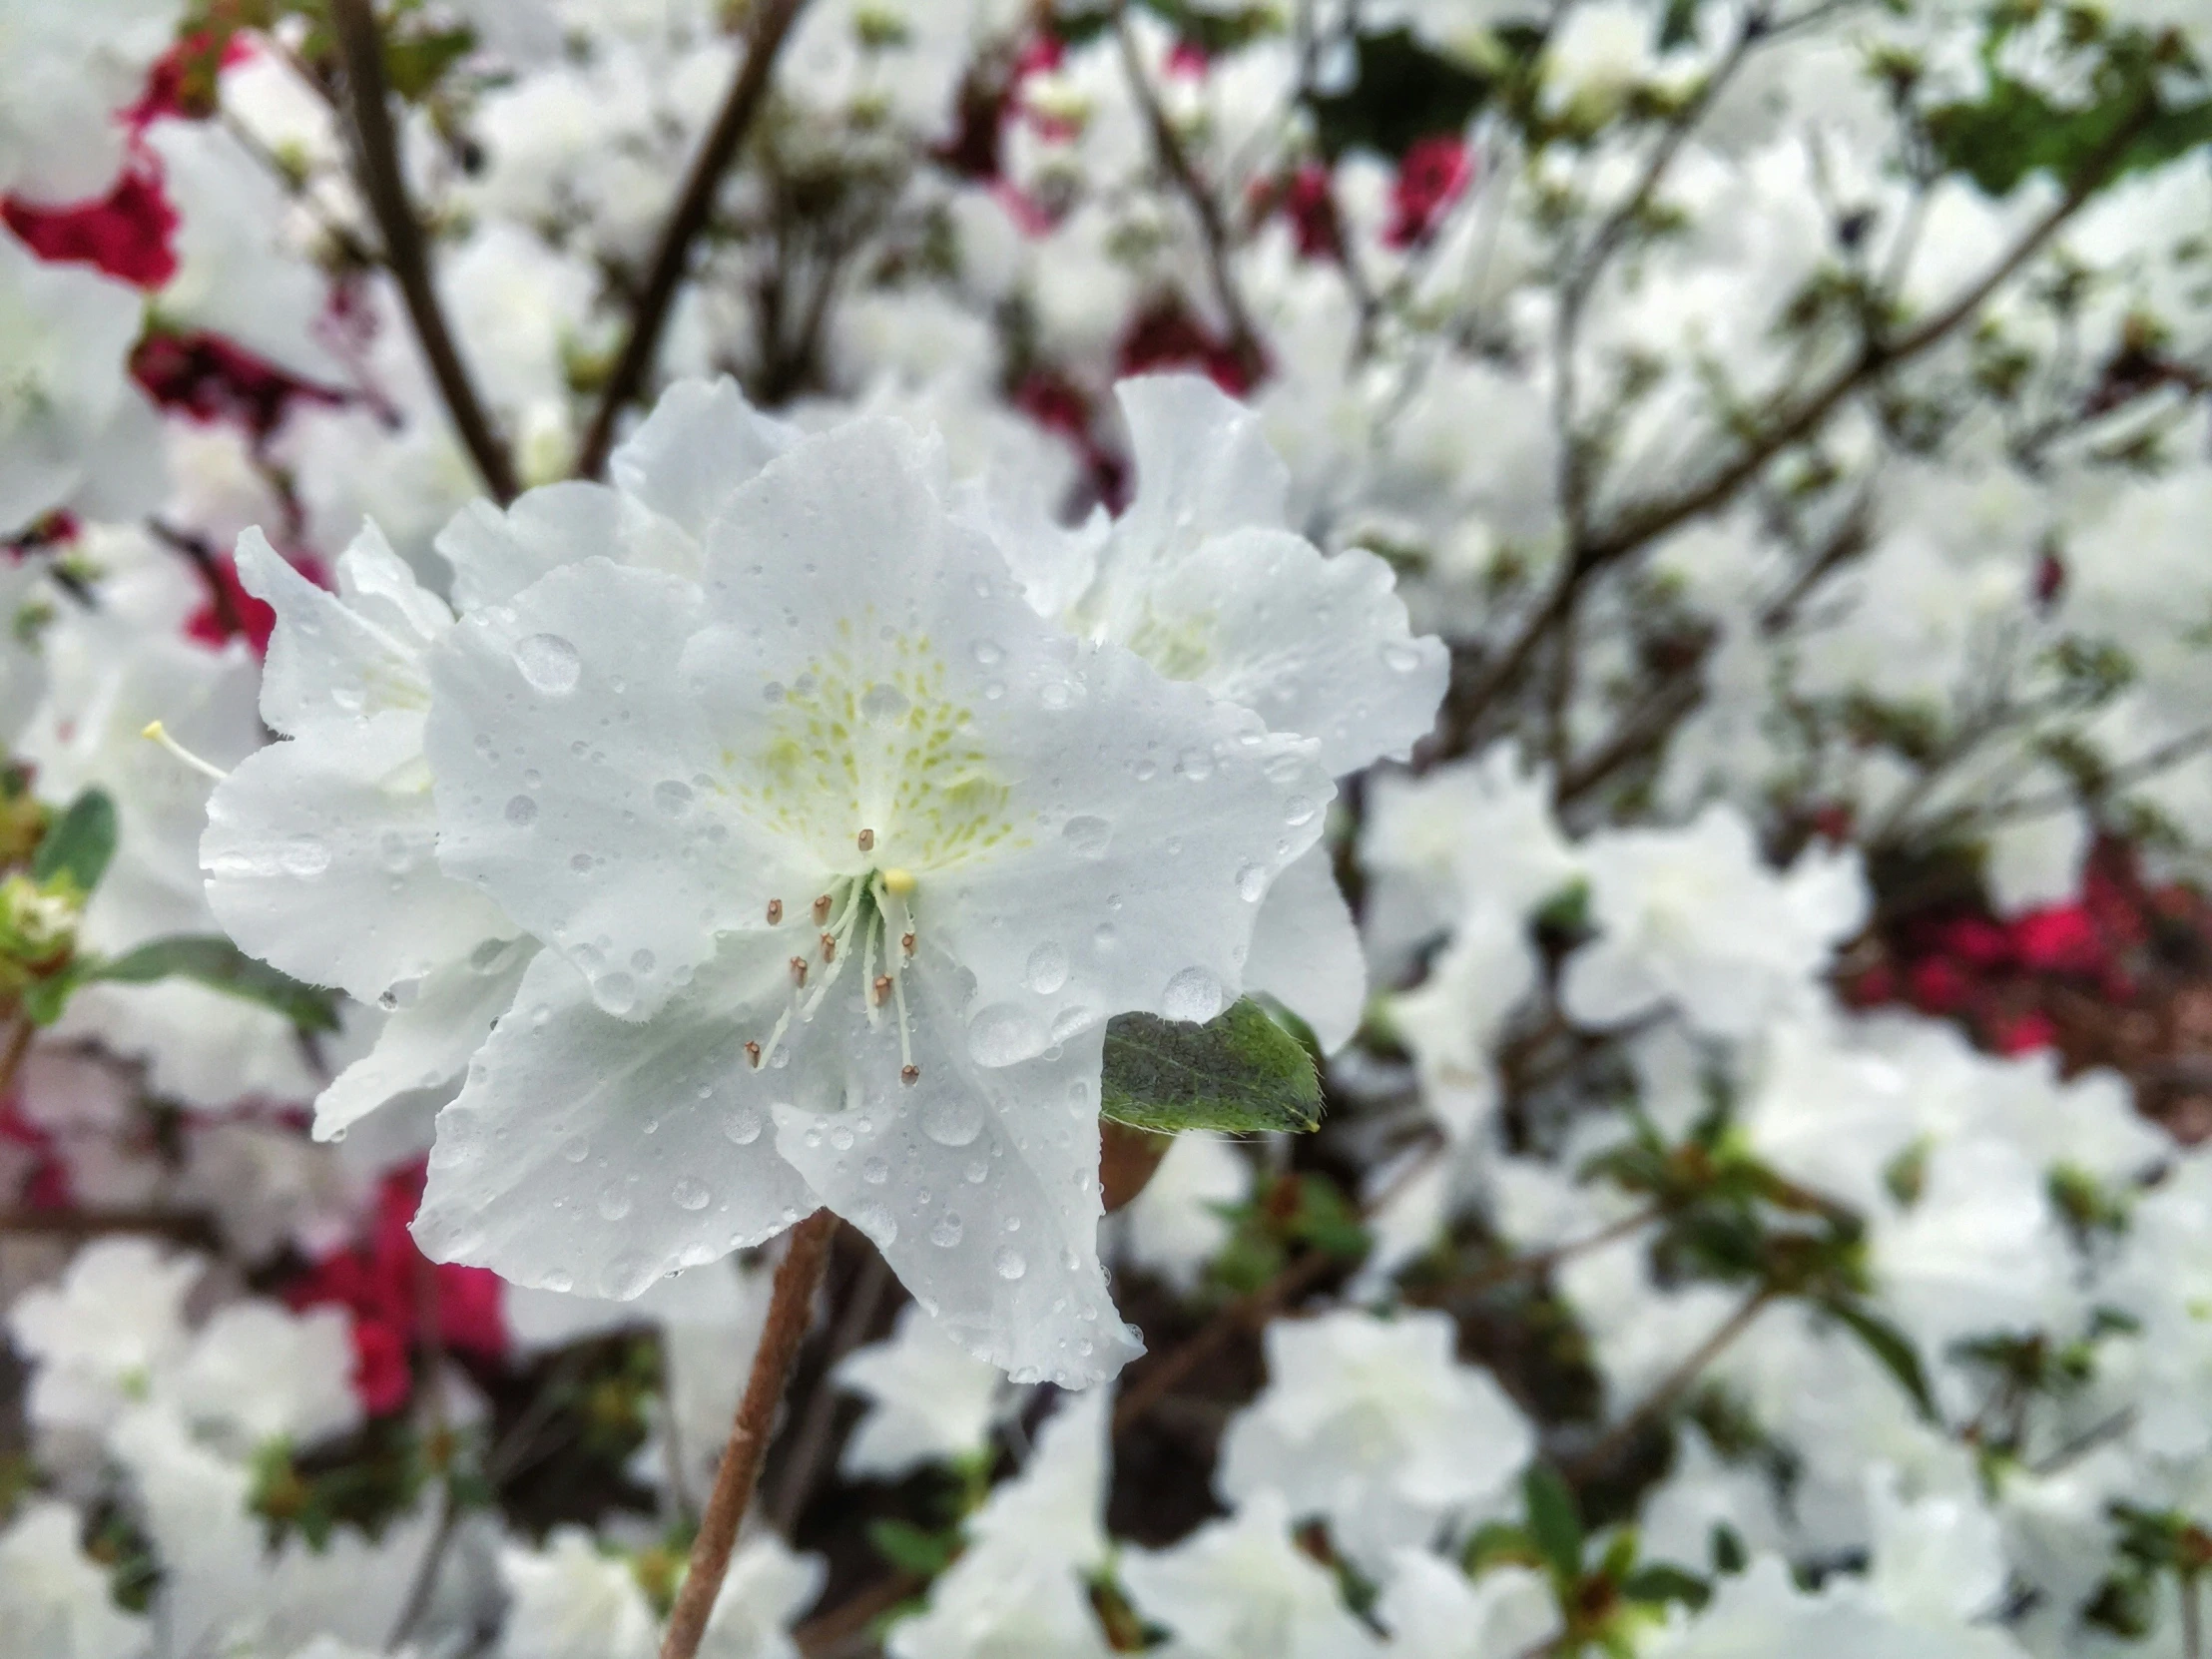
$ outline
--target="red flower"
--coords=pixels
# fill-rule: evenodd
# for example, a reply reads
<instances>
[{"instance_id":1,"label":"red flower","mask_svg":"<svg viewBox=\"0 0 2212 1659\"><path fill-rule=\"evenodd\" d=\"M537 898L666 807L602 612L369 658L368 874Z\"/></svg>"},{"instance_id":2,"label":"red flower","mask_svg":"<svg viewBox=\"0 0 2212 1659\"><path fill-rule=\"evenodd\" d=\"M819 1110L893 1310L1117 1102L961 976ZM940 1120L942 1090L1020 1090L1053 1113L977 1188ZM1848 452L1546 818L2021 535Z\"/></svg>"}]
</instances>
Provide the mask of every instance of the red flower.
<instances>
[{"instance_id":1,"label":"red flower","mask_svg":"<svg viewBox=\"0 0 2212 1659\"><path fill-rule=\"evenodd\" d=\"M1307 259L1342 259L1344 247L1343 231L1328 170L1317 163L1302 164L1283 188L1281 205L1292 226L1298 250Z\"/></svg>"},{"instance_id":2,"label":"red flower","mask_svg":"<svg viewBox=\"0 0 2212 1659\"><path fill-rule=\"evenodd\" d=\"M1910 994L1914 1003L1925 1012L1940 1014L1955 1012L1965 1004L1972 990L1971 981L1956 962L1948 958L1937 956L1924 959L1913 966L1910 975Z\"/></svg>"},{"instance_id":3,"label":"red flower","mask_svg":"<svg viewBox=\"0 0 2212 1659\"><path fill-rule=\"evenodd\" d=\"M2054 1046L2057 1039L2057 1028L2047 1015L2039 1010L2031 1010L1997 1023L1990 1033L1990 1045L2000 1054L2012 1056Z\"/></svg>"},{"instance_id":4,"label":"red flower","mask_svg":"<svg viewBox=\"0 0 2212 1659\"><path fill-rule=\"evenodd\" d=\"M163 286L176 272L177 262L172 243L178 218L163 194L157 170L145 162L133 162L105 199L58 208L41 207L12 198L0 201L0 215L11 232L44 261L87 264L109 276L149 290Z\"/></svg>"},{"instance_id":5,"label":"red flower","mask_svg":"<svg viewBox=\"0 0 2212 1659\"><path fill-rule=\"evenodd\" d=\"M1392 195L1393 214L1383 238L1390 247L1403 248L1426 240L1433 232L1444 211L1463 193L1472 177L1472 164L1463 141L1453 136L1435 136L1414 142L1401 160Z\"/></svg>"},{"instance_id":6,"label":"red flower","mask_svg":"<svg viewBox=\"0 0 2212 1659\"><path fill-rule=\"evenodd\" d=\"M211 590L208 600L187 622L188 637L217 649L233 638L244 638L258 657L266 658L275 620L274 609L244 589L238 577L234 555L224 554L210 558L199 567ZM291 558L294 569L319 586L330 586L320 563L308 554Z\"/></svg>"},{"instance_id":7,"label":"red flower","mask_svg":"<svg viewBox=\"0 0 2212 1659\"><path fill-rule=\"evenodd\" d=\"M151 333L135 351L130 369L141 386L161 407L205 421L232 420L258 441L275 430L295 398L334 403L343 399L337 394L296 379L214 333Z\"/></svg>"},{"instance_id":8,"label":"red flower","mask_svg":"<svg viewBox=\"0 0 2212 1659\"><path fill-rule=\"evenodd\" d=\"M1231 343L1214 338L1179 299L1167 298L1141 312L1122 339L1118 353L1118 374L1127 375L1168 368L1192 368L1206 373L1231 395L1244 396L1261 376L1249 367Z\"/></svg>"},{"instance_id":9,"label":"red flower","mask_svg":"<svg viewBox=\"0 0 2212 1659\"><path fill-rule=\"evenodd\" d=\"M1941 928L1937 936L1938 949L1978 968L1987 969L2008 963L2014 952L2014 940L2003 927L1977 916L1954 919Z\"/></svg>"},{"instance_id":10,"label":"red flower","mask_svg":"<svg viewBox=\"0 0 2212 1659\"><path fill-rule=\"evenodd\" d=\"M2107 953L2104 942L2083 904L2071 903L2034 911L2020 917L2010 929L2021 963L2037 972L2092 974L2104 967Z\"/></svg>"},{"instance_id":11,"label":"red flower","mask_svg":"<svg viewBox=\"0 0 2212 1659\"><path fill-rule=\"evenodd\" d=\"M294 1310L329 1304L346 1307L355 1317L356 1383L365 1407L374 1412L389 1411L404 1402L412 1382L405 1359L422 1336L422 1316L434 1307L438 1336L448 1352L494 1362L508 1349L498 1278L486 1270L427 1262L407 1230L420 1200L426 1170L419 1164L387 1176L380 1189L377 1212L363 1241L325 1258L287 1288L284 1299Z\"/></svg>"}]
</instances>

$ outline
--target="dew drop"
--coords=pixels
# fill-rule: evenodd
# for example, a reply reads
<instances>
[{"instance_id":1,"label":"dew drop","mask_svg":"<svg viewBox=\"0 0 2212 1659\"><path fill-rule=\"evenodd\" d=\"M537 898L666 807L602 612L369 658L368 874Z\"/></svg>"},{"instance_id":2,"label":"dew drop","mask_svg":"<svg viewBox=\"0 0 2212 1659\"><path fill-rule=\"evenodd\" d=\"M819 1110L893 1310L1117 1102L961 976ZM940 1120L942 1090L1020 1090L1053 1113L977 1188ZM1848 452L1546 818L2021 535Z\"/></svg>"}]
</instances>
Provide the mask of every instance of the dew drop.
<instances>
[{"instance_id":1,"label":"dew drop","mask_svg":"<svg viewBox=\"0 0 2212 1659\"><path fill-rule=\"evenodd\" d=\"M626 1014L637 1005L637 989L635 981L630 974L618 971L602 975L591 983L594 1002L603 1010L618 1017Z\"/></svg>"},{"instance_id":2,"label":"dew drop","mask_svg":"<svg viewBox=\"0 0 2212 1659\"><path fill-rule=\"evenodd\" d=\"M1302 826L1313 819L1318 809L1310 798L1303 796L1294 796L1287 799L1284 805L1284 819L1286 824L1293 827Z\"/></svg>"},{"instance_id":3,"label":"dew drop","mask_svg":"<svg viewBox=\"0 0 2212 1659\"><path fill-rule=\"evenodd\" d=\"M1067 950L1055 941L1048 940L1032 950L1025 965L1024 982L1031 991L1040 995L1049 995L1061 989L1068 977L1070 965Z\"/></svg>"},{"instance_id":4,"label":"dew drop","mask_svg":"<svg viewBox=\"0 0 2212 1659\"><path fill-rule=\"evenodd\" d=\"M634 970L641 975L649 975L655 968L657 961L655 953L648 949L640 948L632 953L631 964Z\"/></svg>"},{"instance_id":5,"label":"dew drop","mask_svg":"<svg viewBox=\"0 0 2212 1659\"><path fill-rule=\"evenodd\" d=\"M972 1143L981 1132L984 1115L981 1105L965 1094L933 1094L925 1103L920 1115L923 1133L934 1143L947 1147L961 1147Z\"/></svg>"},{"instance_id":6,"label":"dew drop","mask_svg":"<svg viewBox=\"0 0 2212 1659\"><path fill-rule=\"evenodd\" d=\"M948 1211L940 1215L929 1231L930 1242L938 1247L948 1249L958 1245L964 1235L964 1222L956 1212Z\"/></svg>"},{"instance_id":7,"label":"dew drop","mask_svg":"<svg viewBox=\"0 0 2212 1659\"><path fill-rule=\"evenodd\" d=\"M1021 1253L1011 1247L1001 1247L994 1255L993 1262L996 1273L1003 1281L1018 1281L1026 1274L1026 1261Z\"/></svg>"},{"instance_id":8,"label":"dew drop","mask_svg":"<svg viewBox=\"0 0 2212 1659\"><path fill-rule=\"evenodd\" d=\"M748 1106L738 1106L725 1116L722 1127L725 1137L735 1145L748 1146L758 1141L764 1131L764 1120L760 1111Z\"/></svg>"},{"instance_id":9,"label":"dew drop","mask_svg":"<svg viewBox=\"0 0 2212 1659\"><path fill-rule=\"evenodd\" d=\"M587 1137L575 1134L561 1145L561 1156L570 1164L581 1164L588 1158L590 1151L590 1143Z\"/></svg>"},{"instance_id":10,"label":"dew drop","mask_svg":"<svg viewBox=\"0 0 2212 1659\"><path fill-rule=\"evenodd\" d=\"M1248 863L1239 868L1236 874L1236 883L1240 896L1248 902L1257 903L1264 897L1268 883L1268 872L1265 866L1255 863Z\"/></svg>"},{"instance_id":11,"label":"dew drop","mask_svg":"<svg viewBox=\"0 0 2212 1659\"><path fill-rule=\"evenodd\" d=\"M878 726L889 725L904 715L910 707L908 699L893 686L879 682L870 686L858 701L858 709L863 718Z\"/></svg>"},{"instance_id":12,"label":"dew drop","mask_svg":"<svg viewBox=\"0 0 2212 1659\"><path fill-rule=\"evenodd\" d=\"M683 1210L696 1212L707 1207L711 1200L711 1193L704 1183L690 1177L678 1178L672 1187L671 1196L676 1205Z\"/></svg>"},{"instance_id":13,"label":"dew drop","mask_svg":"<svg viewBox=\"0 0 2212 1659\"><path fill-rule=\"evenodd\" d=\"M886 1208L877 1204L862 1205L853 1219L861 1231L878 1247L886 1247L895 1242L898 1224Z\"/></svg>"},{"instance_id":14,"label":"dew drop","mask_svg":"<svg viewBox=\"0 0 2212 1659\"><path fill-rule=\"evenodd\" d=\"M1421 653L1409 643L1393 642L1384 646L1382 653L1384 664L1392 671L1401 674L1410 674L1421 666Z\"/></svg>"},{"instance_id":15,"label":"dew drop","mask_svg":"<svg viewBox=\"0 0 2212 1659\"><path fill-rule=\"evenodd\" d=\"M1066 709L1072 701L1073 694L1066 682L1054 681L1046 683L1039 691L1039 702L1048 710L1057 711Z\"/></svg>"},{"instance_id":16,"label":"dew drop","mask_svg":"<svg viewBox=\"0 0 2212 1659\"><path fill-rule=\"evenodd\" d=\"M630 1214L633 1206L633 1200L626 1186L620 1183L610 1183L600 1190L597 1199L598 1213L609 1222L622 1220Z\"/></svg>"},{"instance_id":17,"label":"dew drop","mask_svg":"<svg viewBox=\"0 0 2212 1659\"><path fill-rule=\"evenodd\" d=\"M1219 980L1205 968L1193 966L1180 971L1168 983L1163 994L1163 1011L1169 1018L1193 1022L1203 1022L1213 1018L1222 1010L1223 988Z\"/></svg>"},{"instance_id":18,"label":"dew drop","mask_svg":"<svg viewBox=\"0 0 2212 1659\"><path fill-rule=\"evenodd\" d=\"M1043 1045L1044 1033L1037 1020L1024 1008L1012 1003L996 1003L979 1010L970 1021L966 1030L970 1055L978 1064L993 1067L1008 1065L1033 1055Z\"/></svg>"},{"instance_id":19,"label":"dew drop","mask_svg":"<svg viewBox=\"0 0 2212 1659\"><path fill-rule=\"evenodd\" d=\"M581 662L575 647L566 639L550 633L528 635L516 643L513 649L514 662L526 681L536 690L549 696L563 696L574 690L580 678Z\"/></svg>"},{"instance_id":20,"label":"dew drop","mask_svg":"<svg viewBox=\"0 0 2212 1659\"><path fill-rule=\"evenodd\" d=\"M675 779L658 783L652 792L655 808L667 818L681 818L690 810L694 799L693 792L689 786Z\"/></svg>"},{"instance_id":21,"label":"dew drop","mask_svg":"<svg viewBox=\"0 0 2212 1659\"><path fill-rule=\"evenodd\" d=\"M871 1157L863 1164L861 1174L863 1181L870 1185L881 1186L887 1182L889 1173L887 1162L878 1157Z\"/></svg>"},{"instance_id":22,"label":"dew drop","mask_svg":"<svg viewBox=\"0 0 2212 1659\"><path fill-rule=\"evenodd\" d=\"M528 795L516 795L507 802L504 809L504 817L509 824L518 828L527 827L535 821L539 811L537 802Z\"/></svg>"},{"instance_id":23,"label":"dew drop","mask_svg":"<svg viewBox=\"0 0 2212 1659\"><path fill-rule=\"evenodd\" d=\"M1063 827L1062 835L1071 851L1082 857L1096 859L1104 856L1112 837L1112 827L1105 819L1087 815L1070 818Z\"/></svg>"},{"instance_id":24,"label":"dew drop","mask_svg":"<svg viewBox=\"0 0 2212 1659\"><path fill-rule=\"evenodd\" d=\"M544 1276L544 1288L559 1294L567 1294L573 1291L574 1285L573 1276L562 1270L552 1270Z\"/></svg>"},{"instance_id":25,"label":"dew drop","mask_svg":"<svg viewBox=\"0 0 2212 1659\"><path fill-rule=\"evenodd\" d=\"M1214 770L1214 757L1207 749L1194 747L1182 751L1178 758L1176 770L1183 776L1193 782L1202 782L1211 776Z\"/></svg>"},{"instance_id":26,"label":"dew drop","mask_svg":"<svg viewBox=\"0 0 2212 1659\"><path fill-rule=\"evenodd\" d=\"M974 661L980 666L986 668L994 667L1004 660L1004 651L996 642L988 639L978 639L971 644L970 651Z\"/></svg>"}]
</instances>

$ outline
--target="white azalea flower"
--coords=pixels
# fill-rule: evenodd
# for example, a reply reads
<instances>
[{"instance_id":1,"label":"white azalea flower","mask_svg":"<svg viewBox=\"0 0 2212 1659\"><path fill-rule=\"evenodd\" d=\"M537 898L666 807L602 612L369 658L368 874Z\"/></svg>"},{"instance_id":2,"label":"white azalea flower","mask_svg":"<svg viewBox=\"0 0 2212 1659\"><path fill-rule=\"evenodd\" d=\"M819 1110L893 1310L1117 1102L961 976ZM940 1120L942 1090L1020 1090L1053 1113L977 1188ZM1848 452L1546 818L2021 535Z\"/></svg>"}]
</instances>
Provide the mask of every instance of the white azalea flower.
<instances>
[{"instance_id":1,"label":"white azalea flower","mask_svg":"<svg viewBox=\"0 0 2212 1659\"><path fill-rule=\"evenodd\" d=\"M275 1440L300 1446L351 1431L362 1421L362 1408L348 1382L353 1363L350 1317L341 1309L325 1307L294 1315L276 1303L252 1299L220 1310L197 1334L166 1391L190 1420L245 1455Z\"/></svg>"},{"instance_id":2,"label":"white azalea flower","mask_svg":"<svg viewBox=\"0 0 2212 1659\"><path fill-rule=\"evenodd\" d=\"M260 693L263 719L285 739L247 757L212 794L200 853L214 912L240 945L306 982L331 985L394 1009L373 1049L337 1077L317 1100L316 1134L326 1139L398 1093L456 1079L512 996L532 949L493 903L440 871L433 855L437 830L421 737L430 696L425 655L453 624L449 608L420 585L371 524L337 561L337 592L318 589L274 552L259 531L248 532L237 553L241 582L277 613ZM360 921L333 927L333 914Z\"/></svg>"},{"instance_id":3,"label":"white azalea flower","mask_svg":"<svg viewBox=\"0 0 2212 1659\"><path fill-rule=\"evenodd\" d=\"M799 1650L790 1633L793 1622L819 1596L826 1574L826 1565L818 1556L797 1554L772 1534L763 1534L743 1543L730 1564L697 1651L702 1659L798 1659Z\"/></svg>"},{"instance_id":4,"label":"white azalea flower","mask_svg":"<svg viewBox=\"0 0 2212 1659\"><path fill-rule=\"evenodd\" d=\"M541 1551L511 1544L499 1552L499 1575L511 1599L504 1634L504 1652L514 1659L651 1659L658 1649L658 1631L651 1607L627 1560L601 1552L589 1530L576 1526L555 1527Z\"/></svg>"},{"instance_id":5,"label":"white azalea flower","mask_svg":"<svg viewBox=\"0 0 2212 1659\"><path fill-rule=\"evenodd\" d=\"M81 1520L77 1512L64 1503L33 1498L0 1533L0 1628L8 1633L9 1651L34 1659L137 1659L149 1651L152 1633L147 1618L123 1611L113 1600L108 1572L79 1550Z\"/></svg>"},{"instance_id":6,"label":"white azalea flower","mask_svg":"<svg viewBox=\"0 0 2212 1659\"><path fill-rule=\"evenodd\" d=\"M1228 1139L1196 1132L1178 1133L1143 1190L1121 1213L1122 1251L1125 1261L1156 1275L1180 1291L1188 1292L1231 1236L1231 1224L1220 1208L1241 1204L1250 1196L1255 1180L1253 1165Z\"/></svg>"},{"instance_id":7,"label":"white azalea flower","mask_svg":"<svg viewBox=\"0 0 2212 1659\"><path fill-rule=\"evenodd\" d=\"M995 1488L985 1505L967 1521L968 1546L951 1568L931 1585L927 1609L895 1627L886 1646L893 1659L1099 1659L1112 1651L1098 1625L1085 1582L1105 1561L1108 1545L1103 1522L1110 1394L1103 1388L1067 1397L1041 1430L1032 1457L1017 1476Z\"/></svg>"},{"instance_id":8,"label":"white azalea flower","mask_svg":"<svg viewBox=\"0 0 2212 1659\"><path fill-rule=\"evenodd\" d=\"M153 509L160 501L160 426L151 406L126 375L126 362L144 323L144 299L136 289L79 265L42 263L6 230L0 228L0 358L7 366L0 384L0 536L12 536L53 509L82 505L122 519ZM0 40L6 40L7 19L0 17Z\"/></svg>"},{"instance_id":9,"label":"white azalea flower","mask_svg":"<svg viewBox=\"0 0 2212 1659\"><path fill-rule=\"evenodd\" d=\"M890 1337L849 1354L834 1370L836 1383L867 1398L870 1405L841 1453L840 1468L849 1476L897 1478L919 1464L971 1456L984 1449L1003 1400L1004 1384L996 1369L969 1356L911 1303L900 1312Z\"/></svg>"},{"instance_id":10,"label":"white azalea flower","mask_svg":"<svg viewBox=\"0 0 2212 1659\"><path fill-rule=\"evenodd\" d=\"M1234 1517L1210 1523L1167 1551L1132 1551L1121 1565L1121 1577L1140 1613L1172 1630L1173 1640L1157 1651L1166 1659L1370 1659L1387 1650L1343 1604L1335 1576L1291 1542L1291 1513L1281 1493L1266 1489L1242 1504Z\"/></svg>"},{"instance_id":11,"label":"white azalea flower","mask_svg":"<svg viewBox=\"0 0 2212 1659\"><path fill-rule=\"evenodd\" d=\"M1496 1567L1471 1580L1455 1566L1422 1550L1407 1548L1391 1553L1388 1578L1377 1603L1376 1615L1392 1637L1391 1651L1410 1659L1513 1659L1540 1650L1562 1631L1562 1622L1551 1584L1543 1573L1520 1566Z\"/></svg>"},{"instance_id":12,"label":"white azalea flower","mask_svg":"<svg viewBox=\"0 0 2212 1659\"><path fill-rule=\"evenodd\" d=\"M1737 810L1716 803L1685 828L1608 831L1594 836L1580 849L1590 888L1590 917L1601 935L1570 958L1562 980L1562 1001L1571 1018L1591 1026L1617 1025L1671 1003L1701 1033L1740 1037L1754 1033L1767 1017L1801 1001L1835 946L1861 926L1868 901L1856 854L1808 851L1789 872L1775 873L1761 860L1748 823Z\"/></svg>"},{"instance_id":13,"label":"white azalea flower","mask_svg":"<svg viewBox=\"0 0 2212 1659\"><path fill-rule=\"evenodd\" d=\"M1088 638L1128 646L1172 679L1191 681L1260 715L1270 730L1317 739L1320 763L1332 777L1350 774L1384 756L1402 759L1431 726L1449 666L1440 641L1412 636L1388 565L1365 549L1328 556L1288 526L1289 471L1268 444L1258 417L1201 375L1177 374L1125 379L1116 391L1132 440L1137 476L1134 499L1094 555L1082 538L1063 538L1064 561L1049 577L1027 582L1038 608L1067 619ZM1358 1027L1367 977L1355 929L1323 849L1295 863L1268 892L1247 976L1248 988L1274 994L1308 1020L1328 1050L1342 1046Z\"/></svg>"},{"instance_id":14,"label":"white azalea flower","mask_svg":"<svg viewBox=\"0 0 2212 1659\"><path fill-rule=\"evenodd\" d=\"M43 1426L103 1430L133 1397L143 1396L158 1376L176 1363L188 1344L182 1306L207 1265L198 1256L166 1253L146 1238L118 1237L95 1241L77 1254L58 1285L30 1290L8 1311L8 1334L19 1352L37 1366L28 1401L30 1419Z\"/></svg>"},{"instance_id":15,"label":"white azalea flower","mask_svg":"<svg viewBox=\"0 0 2212 1659\"><path fill-rule=\"evenodd\" d=\"M1277 1321L1265 1332L1270 1384L1228 1427L1216 1480L1225 1497L1243 1504L1264 1490L1282 1493L1295 1517L1327 1519L1338 1546L1369 1570L1379 1573L1394 1548L1427 1542L1445 1519L1498 1505L1508 1498L1535 1445L1533 1430L1487 1373L1456 1363L1454 1325L1441 1313L1414 1313L1386 1322L1357 1310L1340 1310L1305 1321Z\"/></svg>"},{"instance_id":16,"label":"white azalea flower","mask_svg":"<svg viewBox=\"0 0 2212 1659\"><path fill-rule=\"evenodd\" d=\"M94 0L88 4L53 5L37 0L9 0L0 9L0 48L6 64L7 98L0 101L0 192L54 205L103 196L125 159L126 130L118 116L141 96L147 72L174 40L186 8L183 0Z\"/></svg>"},{"instance_id":17,"label":"white azalea flower","mask_svg":"<svg viewBox=\"0 0 2212 1659\"><path fill-rule=\"evenodd\" d=\"M1256 898L1315 839L1329 787L1304 742L1266 735L1244 711L1160 679L1130 653L1057 635L1025 605L995 550L942 506L930 452L899 425L867 419L799 442L732 495L705 540L705 583L596 558L561 568L464 623L438 648L427 742L440 807L440 858L548 943L441 1128L417 1235L438 1256L488 1265L521 1282L633 1295L662 1273L761 1241L826 1202L869 1233L921 1302L977 1353L1024 1378L1097 1379L1128 1351L1097 1266L1096 1089L1105 1019L1128 1008L1199 1020L1220 1011L1241 981Z\"/></svg>"}]
</instances>

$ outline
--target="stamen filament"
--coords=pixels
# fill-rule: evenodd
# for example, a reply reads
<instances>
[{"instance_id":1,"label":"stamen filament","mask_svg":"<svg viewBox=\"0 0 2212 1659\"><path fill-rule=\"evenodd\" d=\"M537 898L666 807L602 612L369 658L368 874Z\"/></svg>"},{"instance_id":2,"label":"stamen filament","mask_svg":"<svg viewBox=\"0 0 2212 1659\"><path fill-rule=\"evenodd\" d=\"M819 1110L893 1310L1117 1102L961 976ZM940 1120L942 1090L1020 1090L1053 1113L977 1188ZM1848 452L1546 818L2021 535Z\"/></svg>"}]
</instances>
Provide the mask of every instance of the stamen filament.
<instances>
[{"instance_id":1,"label":"stamen filament","mask_svg":"<svg viewBox=\"0 0 2212 1659\"><path fill-rule=\"evenodd\" d=\"M229 773L187 750L169 734L164 723L158 719L149 723L142 731L143 738L156 744L182 764L217 782L226 781Z\"/></svg>"}]
</instances>

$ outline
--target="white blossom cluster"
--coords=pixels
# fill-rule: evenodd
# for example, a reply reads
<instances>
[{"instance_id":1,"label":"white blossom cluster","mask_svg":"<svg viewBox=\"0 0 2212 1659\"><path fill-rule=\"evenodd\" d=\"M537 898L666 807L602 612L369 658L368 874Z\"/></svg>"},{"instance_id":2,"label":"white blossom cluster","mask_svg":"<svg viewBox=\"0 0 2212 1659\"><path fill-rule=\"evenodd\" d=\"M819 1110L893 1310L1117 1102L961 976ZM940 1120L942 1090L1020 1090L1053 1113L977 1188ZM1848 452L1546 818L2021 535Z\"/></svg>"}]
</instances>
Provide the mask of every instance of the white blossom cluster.
<instances>
[{"instance_id":1,"label":"white blossom cluster","mask_svg":"<svg viewBox=\"0 0 2212 1659\"><path fill-rule=\"evenodd\" d=\"M2205 1659L2212 1463L2212 11L2182 0L0 0L0 1654L7 1659ZM746 1436L754 1363L794 1316L806 1328L729 1571L686 1637L687 1555ZM816 1302L786 1307L776 1268L817 1215L835 1224Z\"/></svg>"}]
</instances>

